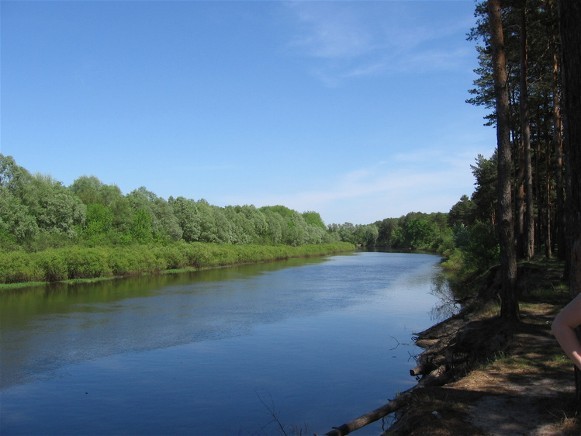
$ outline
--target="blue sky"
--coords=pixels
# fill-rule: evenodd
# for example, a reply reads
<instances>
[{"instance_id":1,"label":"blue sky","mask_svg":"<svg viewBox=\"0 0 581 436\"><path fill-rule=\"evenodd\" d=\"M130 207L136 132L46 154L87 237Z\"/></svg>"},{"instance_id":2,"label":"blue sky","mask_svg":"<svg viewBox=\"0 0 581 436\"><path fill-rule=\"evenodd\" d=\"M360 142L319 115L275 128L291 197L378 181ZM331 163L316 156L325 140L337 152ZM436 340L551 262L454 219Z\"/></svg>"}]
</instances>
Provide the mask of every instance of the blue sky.
<instances>
[{"instance_id":1,"label":"blue sky","mask_svg":"<svg viewBox=\"0 0 581 436\"><path fill-rule=\"evenodd\" d=\"M1 117L0 150L33 173L47 174L68 185L81 175L94 175L107 184L117 184L125 194L143 185L161 197L204 198L213 205L284 205L298 211L317 210L325 222L364 224L414 211L446 213L462 194L472 194L474 181L469 167L479 153L489 157L495 146L495 130L483 126L483 110L464 103L475 76L476 52L465 36L474 22L472 0L440 1L88 1L1 1Z\"/></svg>"}]
</instances>

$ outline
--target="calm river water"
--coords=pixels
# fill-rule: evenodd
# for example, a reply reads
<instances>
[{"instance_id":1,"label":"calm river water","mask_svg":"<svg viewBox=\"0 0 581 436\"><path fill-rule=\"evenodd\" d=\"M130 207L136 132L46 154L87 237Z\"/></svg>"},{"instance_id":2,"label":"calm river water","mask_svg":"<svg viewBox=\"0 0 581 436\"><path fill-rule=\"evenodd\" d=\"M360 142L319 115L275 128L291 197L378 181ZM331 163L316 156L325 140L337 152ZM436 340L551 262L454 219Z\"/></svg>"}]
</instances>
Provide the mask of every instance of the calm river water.
<instances>
[{"instance_id":1,"label":"calm river water","mask_svg":"<svg viewBox=\"0 0 581 436\"><path fill-rule=\"evenodd\" d=\"M0 292L0 435L24 434L61 435L262 435L281 434L279 423L288 435L322 433L381 405L397 393L414 385L415 379L408 375L419 349L412 344L412 335L438 321L433 317L441 300L432 292L443 284L437 280L439 257L430 255L367 252L348 255L256 265L184 274L109 281L88 285L66 285ZM378 435L382 427L381 421L355 433Z\"/></svg>"}]
</instances>

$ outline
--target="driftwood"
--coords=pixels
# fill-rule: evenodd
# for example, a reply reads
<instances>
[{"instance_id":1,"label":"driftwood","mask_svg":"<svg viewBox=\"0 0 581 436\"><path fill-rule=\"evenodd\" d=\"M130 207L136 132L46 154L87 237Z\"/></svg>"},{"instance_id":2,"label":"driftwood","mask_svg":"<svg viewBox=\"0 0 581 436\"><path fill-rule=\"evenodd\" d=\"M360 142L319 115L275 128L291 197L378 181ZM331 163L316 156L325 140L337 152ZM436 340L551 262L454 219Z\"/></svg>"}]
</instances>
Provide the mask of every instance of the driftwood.
<instances>
[{"instance_id":1,"label":"driftwood","mask_svg":"<svg viewBox=\"0 0 581 436\"><path fill-rule=\"evenodd\" d=\"M341 436L346 435L378 420L396 411L405 406L411 397L411 391L407 391L399 395L394 399L390 401L386 404L353 420L338 427L335 427L330 431L325 434L328 436Z\"/></svg>"},{"instance_id":2,"label":"driftwood","mask_svg":"<svg viewBox=\"0 0 581 436\"><path fill-rule=\"evenodd\" d=\"M341 436L346 435L378 420L406 406L416 392L424 387L431 386L440 386L450 381L451 376L444 364L423 377L416 386L400 394L394 399L382 406L353 420L338 427L335 427L330 431L325 434L328 436Z\"/></svg>"}]
</instances>

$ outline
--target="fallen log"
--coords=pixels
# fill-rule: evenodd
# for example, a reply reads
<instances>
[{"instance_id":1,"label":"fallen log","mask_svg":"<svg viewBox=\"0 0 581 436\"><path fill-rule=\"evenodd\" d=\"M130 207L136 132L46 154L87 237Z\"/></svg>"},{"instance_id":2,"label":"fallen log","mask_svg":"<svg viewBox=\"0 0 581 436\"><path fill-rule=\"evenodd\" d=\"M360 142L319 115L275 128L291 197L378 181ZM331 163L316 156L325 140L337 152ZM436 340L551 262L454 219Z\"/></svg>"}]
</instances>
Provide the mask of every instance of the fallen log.
<instances>
[{"instance_id":1,"label":"fallen log","mask_svg":"<svg viewBox=\"0 0 581 436\"><path fill-rule=\"evenodd\" d=\"M417 377L427 373L426 369L423 367L419 366L410 370L410 376L414 376Z\"/></svg>"},{"instance_id":2,"label":"fallen log","mask_svg":"<svg viewBox=\"0 0 581 436\"><path fill-rule=\"evenodd\" d=\"M370 424L404 407L418 391L424 387L433 386L440 386L445 384L453 379L453 374L450 373L446 365L442 365L421 378L416 386L398 395L395 399L391 400L386 404L349 422L337 427L333 427L330 431L326 433L326 436L343 436Z\"/></svg>"},{"instance_id":3,"label":"fallen log","mask_svg":"<svg viewBox=\"0 0 581 436\"><path fill-rule=\"evenodd\" d=\"M419 358L417 366L410 370L410 376L420 376L429 374L440 366L445 363L445 359L443 357L430 355L428 358Z\"/></svg>"},{"instance_id":4,"label":"fallen log","mask_svg":"<svg viewBox=\"0 0 581 436\"><path fill-rule=\"evenodd\" d=\"M418 386L424 387L425 386L441 386L449 382L453 377L448 370L447 365L442 365L437 368L421 378L418 383Z\"/></svg>"},{"instance_id":5,"label":"fallen log","mask_svg":"<svg viewBox=\"0 0 581 436\"><path fill-rule=\"evenodd\" d=\"M351 421L333 429L325 434L328 436L341 436L346 435L380 419L404 407L411 397L413 391L406 391L384 405Z\"/></svg>"}]
</instances>

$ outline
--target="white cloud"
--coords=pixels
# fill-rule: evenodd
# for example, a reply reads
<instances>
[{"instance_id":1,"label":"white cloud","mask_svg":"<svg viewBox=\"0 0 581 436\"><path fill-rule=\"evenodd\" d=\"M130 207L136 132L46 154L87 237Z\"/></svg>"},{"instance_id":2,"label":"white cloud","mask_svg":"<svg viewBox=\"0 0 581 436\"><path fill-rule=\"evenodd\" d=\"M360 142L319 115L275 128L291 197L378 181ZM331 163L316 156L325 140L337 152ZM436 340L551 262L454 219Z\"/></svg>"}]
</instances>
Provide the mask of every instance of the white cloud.
<instances>
[{"instance_id":1,"label":"white cloud","mask_svg":"<svg viewBox=\"0 0 581 436\"><path fill-rule=\"evenodd\" d=\"M464 45L464 35L473 23L472 14L468 15L466 19L447 22L440 20L436 22L428 12L436 7L426 8L429 3L409 2L294 2L286 4L297 25L297 34L289 44L292 50L312 59L311 73L327 86L334 87L349 79L412 71L421 72L466 68L466 62L474 57L473 52ZM452 36L459 42L452 50L448 42L447 49L441 49L438 42Z\"/></svg>"},{"instance_id":2,"label":"white cloud","mask_svg":"<svg viewBox=\"0 0 581 436\"><path fill-rule=\"evenodd\" d=\"M327 224L349 221L358 224L366 224L389 217L397 217L412 211L432 212L437 211L446 212L464 194L471 194L473 186L473 178L465 158L450 156L436 150L428 149L407 154L399 154L388 160L384 160L340 174L330 180L328 184L312 190L260 193L245 195L244 199L237 197L230 197L223 204L233 204L252 203L259 207L267 205L282 204L300 212L314 210L320 213Z\"/></svg>"},{"instance_id":3,"label":"white cloud","mask_svg":"<svg viewBox=\"0 0 581 436\"><path fill-rule=\"evenodd\" d=\"M359 20L352 6L346 3L320 2L295 2L287 4L298 21L302 32L290 42L290 47L301 51L312 57L328 59L349 58L360 56L374 49L373 44L374 38L370 31Z\"/></svg>"}]
</instances>

